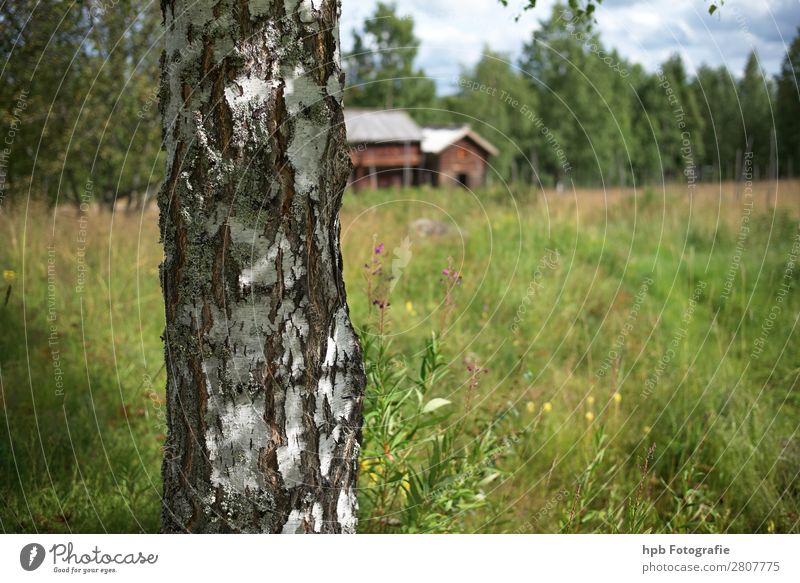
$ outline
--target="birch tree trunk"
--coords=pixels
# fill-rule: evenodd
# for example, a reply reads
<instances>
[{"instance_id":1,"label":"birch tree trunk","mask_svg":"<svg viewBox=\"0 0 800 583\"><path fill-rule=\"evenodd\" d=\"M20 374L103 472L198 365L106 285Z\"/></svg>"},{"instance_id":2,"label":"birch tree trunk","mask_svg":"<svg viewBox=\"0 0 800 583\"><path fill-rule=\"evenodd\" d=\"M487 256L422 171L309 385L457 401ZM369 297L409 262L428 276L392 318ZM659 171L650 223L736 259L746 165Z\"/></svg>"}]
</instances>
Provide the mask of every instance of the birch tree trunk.
<instances>
[{"instance_id":1,"label":"birch tree trunk","mask_svg":"<svg viewBox=\"0 0 800 583\"><path fill-rule=\"evenodd\" d=\"M338 213L350 166L341 104L343 84L338 37L339 0L162 0L166 37L160 100L167 154L167 179L159 197L160 225L165 251L161 274L165 303L168 431L163 468L164 492L162 526L164 532L267 532L271 533L354 532L356 525L356 476L362 417L364 377L360 345L350 323L342 276Z\"/></svg>"}]
</instances>

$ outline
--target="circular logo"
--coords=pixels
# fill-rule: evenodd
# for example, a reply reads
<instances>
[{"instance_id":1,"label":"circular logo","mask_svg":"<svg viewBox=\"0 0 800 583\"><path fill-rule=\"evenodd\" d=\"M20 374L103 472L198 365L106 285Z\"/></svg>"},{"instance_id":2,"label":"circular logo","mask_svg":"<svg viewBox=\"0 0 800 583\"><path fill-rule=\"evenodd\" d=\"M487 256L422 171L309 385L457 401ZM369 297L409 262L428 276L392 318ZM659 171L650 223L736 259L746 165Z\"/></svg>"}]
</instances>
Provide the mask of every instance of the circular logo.
<instances>
[{"instance_id":1,"label":"circular logo","mask_svg":"<svg viewBox=\"0 0 800 583\"><path fill-rule=\"evenodd\" d=\"M23 547L20 553L20 563L23 569L27 571L33 571L40 567L45 558L45 550L43 546L37 543L30 543Z\"/></svg>"}]
</instances>

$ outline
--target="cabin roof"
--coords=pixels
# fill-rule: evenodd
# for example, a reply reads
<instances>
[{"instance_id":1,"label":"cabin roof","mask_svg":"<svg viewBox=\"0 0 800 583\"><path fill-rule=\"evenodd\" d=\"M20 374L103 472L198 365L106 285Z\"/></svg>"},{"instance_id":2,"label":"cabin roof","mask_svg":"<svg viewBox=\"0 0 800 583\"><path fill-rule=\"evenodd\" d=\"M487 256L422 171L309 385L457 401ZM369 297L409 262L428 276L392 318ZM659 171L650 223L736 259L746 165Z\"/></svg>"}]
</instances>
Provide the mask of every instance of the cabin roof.
<instances>
[{"instance_id":1,"label":"cabin roof","mask_svg":"<svg viewBox=\"0 0 800 583\"><path fill-rule=\"evenodd\" d=\"M423 134L419 127L404 110L345 109L344 113L347 132L347 139L349 143L413 142L418 142L422 140Z\"/></svg>"},{"instance_id":2,"label":"cabin roof","mask_svg":"<svg viewBox=\"0 0 800 583\"><path fill-rule=\"evenodd\" d=\"M488 153L494 156L498 155L498 150L489 142L471 129L469 125L458 127L426 127L422 129L422 142L421 146L423 152L433 154L440 154L443 150L464 138L469 138Z\"/></svg>"}]
</instances>

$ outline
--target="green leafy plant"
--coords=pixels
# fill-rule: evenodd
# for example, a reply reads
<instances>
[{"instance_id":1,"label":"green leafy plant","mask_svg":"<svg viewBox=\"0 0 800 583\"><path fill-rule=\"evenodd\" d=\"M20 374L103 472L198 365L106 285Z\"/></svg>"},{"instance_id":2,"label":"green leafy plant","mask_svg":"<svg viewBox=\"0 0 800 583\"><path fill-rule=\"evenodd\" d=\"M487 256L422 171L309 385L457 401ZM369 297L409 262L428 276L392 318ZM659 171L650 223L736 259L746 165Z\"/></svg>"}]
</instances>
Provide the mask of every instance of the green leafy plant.
<instances>
[{"instance_id":1,"label":"green leafy plant","mask_svg":"<svg viewBox=\"0 0 800 583\"><path fill-rule=\"evenodd\" d=\"M497 431L503 419L473 419L469 410L458 410L449 399L437 396L453 377L444 360L436 334L432 332L417 362L408 363L401 355L390 352L389 343L376 336L365 336L364 345L368 382L360 481L361 529L368 532L449 532L463 529L468 513L488 505L485 489L503 475L496 462L510 451L509 441L499 439ZM468 388L474 391L477 386L468 384Z\"/></svg>"},{"instance_id":2,"label":"green leafy plant","mask_svg":"<svg viewBox=\"0 0 800 583\"><path fill-rule=\"evenodd\" d=\"M362 336L367 378L364 424L364 443L361 456L360 480L361 530L368 532L449 532L463 529L469 513L489 504L484 490L502 475L497 462L510 448L510 442L498 439L498 429L505 415L495 418L473 409L473 399L486 370L472 362L466 364L467 378L461 383L446 362L439 334L431 332L418 356L410 360L394 350L385 335L388 324L391 288L382 266L384 246L373 241L371 259L365 264L368 299L377 332L373 334L368 327ZM445 330L455 304L455 291L462 275L452 269L452 259L448 258L448 267L442 270L445 308L440 319L441 330ZM457 404L447 397L464 388L465 398Z\"/></svg>"}]
</instances>

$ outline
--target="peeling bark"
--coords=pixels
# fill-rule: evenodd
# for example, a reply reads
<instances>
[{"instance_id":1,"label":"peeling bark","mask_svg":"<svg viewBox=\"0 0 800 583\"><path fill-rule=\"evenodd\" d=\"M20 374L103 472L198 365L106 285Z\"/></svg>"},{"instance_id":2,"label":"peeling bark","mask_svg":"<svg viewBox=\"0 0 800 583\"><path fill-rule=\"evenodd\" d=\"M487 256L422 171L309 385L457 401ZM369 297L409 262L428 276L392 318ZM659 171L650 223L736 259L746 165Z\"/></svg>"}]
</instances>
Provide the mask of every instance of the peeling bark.
<instances>
[{"instance_id":1,"label":"peeling bark","mask_svg":"<svg viewBox=\"0 0 800 583\"><path fill-rule=\"evenodd\" d=\"M364 377L360 346L350 323L342 275L338 214L350 167L341 103L344 77L339 65L338 0L164 0L162 4L167 41L162 63L161 101L168 176L159 197L160 225L165 251L161 272L166 314L168 432L163 466L164 494L162 526L164 532L267 532L271 533L354 532L357 523L356 476L360 438Z\"/></svg>"}]
</instances>

